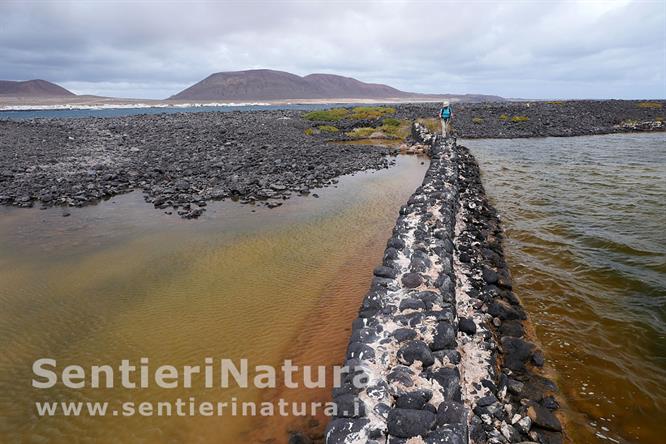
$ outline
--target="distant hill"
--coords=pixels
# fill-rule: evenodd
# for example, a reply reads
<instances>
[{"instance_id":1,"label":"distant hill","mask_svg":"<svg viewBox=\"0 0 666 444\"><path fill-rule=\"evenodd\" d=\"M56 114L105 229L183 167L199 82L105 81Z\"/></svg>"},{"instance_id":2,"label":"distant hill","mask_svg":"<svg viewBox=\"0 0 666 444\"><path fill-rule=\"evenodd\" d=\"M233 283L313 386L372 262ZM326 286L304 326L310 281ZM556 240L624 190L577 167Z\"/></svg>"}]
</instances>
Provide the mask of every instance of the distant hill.
<instances>
[{"instance_id":1,"label":"distant hill","mask_svg":"<svg viewBox=\"0 0 666 444\"><path fill-rule=\"evenodd\" d=\"M60 86L44 80L38 79L25 81L16 81L0 80L0 96L12 97L31 98L60 97L74 97L75 94Z\"/></svg>"},{"instance_id":2,"label":"distant hill","mask_svg":"<svg viewBox=\"0 0 666 444\"><path fill-rule=\"evenodd\" d=\"M311 74L303 77L286 72L264 69L216 73L168 98L174 100L238 100L242 101L259 100L312 99L402 99L431 97L436 98L442 97L455 98L466 101L503 100L501 97L476 95L443 95L437 94L429 95L405 92L383 84L366 83L352 78L329 74Z\"/></svg>"}]
</instances>

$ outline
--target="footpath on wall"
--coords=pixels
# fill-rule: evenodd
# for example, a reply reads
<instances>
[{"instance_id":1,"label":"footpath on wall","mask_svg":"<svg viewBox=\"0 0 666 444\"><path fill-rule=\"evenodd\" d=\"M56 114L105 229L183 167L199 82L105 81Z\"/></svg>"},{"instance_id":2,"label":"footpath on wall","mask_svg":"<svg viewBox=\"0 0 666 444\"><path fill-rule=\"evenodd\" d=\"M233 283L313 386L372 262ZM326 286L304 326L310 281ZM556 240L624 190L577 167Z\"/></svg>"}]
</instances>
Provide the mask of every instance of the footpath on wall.
<instances>
[{"instance_id":1,"label":"footpath on wall","mask_svg":"<svg viewBox=\"0 0 666 444\"><path fill-rule=\"evenodd\" d=\"M332 392L340 415L330 421L326 433L326 443L512 443L525 442L558 443L563 441L562 427L555 413L559 406L555 396L556 386L542 374L544 355L526 336L525 325L527 317L512 289L510 274L502 250L502 231L497 213L486 199L477 163L469 151L452 139L430 135L422 126L414 124L413 138L429 147L431 162L422 184L401 209L381 264L375 268L370 288L354 321L345 361L350 370L341 386ZM365 384L354 384L355 378Z\"/></svg>"}]
</instances>

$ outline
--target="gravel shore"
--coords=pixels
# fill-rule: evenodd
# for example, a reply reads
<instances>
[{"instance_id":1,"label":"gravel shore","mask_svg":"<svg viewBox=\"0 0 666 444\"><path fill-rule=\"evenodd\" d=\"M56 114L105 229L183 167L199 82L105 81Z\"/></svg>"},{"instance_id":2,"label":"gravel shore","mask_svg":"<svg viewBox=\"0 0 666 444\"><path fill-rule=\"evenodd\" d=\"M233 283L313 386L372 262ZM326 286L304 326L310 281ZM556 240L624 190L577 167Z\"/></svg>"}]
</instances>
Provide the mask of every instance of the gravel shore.
<instances>
[{"instance_id":1,"label":"gravel shore","mask_svg":"<svg viewBox=\"0 0 666 444\"><path fill-rule=\"evenodd\" d=\"M527 102L463 103L453 104L454 113L453 128L458 138L494 138L555 137L603 134L636 131L663 131L666 127L663 122L666 112L666 101L624 101L620 100L586 101ZM436 117L441 104L407 104L397 106L397 117L410 119Z\"/></svg>"},{"instance_id":2,"label":"gravel shore","mask_svg":"<svg viewBox=\"0 0 666 444\"><path fill-rule=\"evenodd\" d=\"M248 202L259 201L271 206L280 205L280 201L293 193L308 193L313 189L329 185L339 176L363 170L387 168L391 163L387 149L331 144L305 136L304 131L308 126L298 112L284 111L248 112L171 114L114 118L52 119L25 121L0 121L0 204L28 207L38 204L44 206L81 206L136 189L143 189L147 201L158 207L189 218L200 216L208 200L230 198Z\"/></svg>"},{"instance_id":3,"label":"gravel shore","mask_svg":"<svg viewBox=\"0 0 666 444\"><path fill-rule=\"evenodd\" d=\"M359 145L352 146L329 142L350 140L345 133L355 128L380 128L385 118L314 122L303 119L303 111L212 112L147 115L109 118L41 119L18 121L0 121L0 204L24 207L64 206L63 214L68 215L67 207L88 205L115 195L138 189L144 191L146 200L157 208L187 218L196 218L204 212L208 201L227 198L275 207L294 193L309 194L312 190L333 184L338 176L364 170L386 168L392 164L390 149ZM576 101L572 102L533 102L463 103L454 105L454 131L457 136L469 138L492 137L496 138L582 135L634 131L658 131L664 129L663 110L666 102L610 101ZM389 117L403 122L437 116L438 103L392 105L396 112ZM326 124L334 125L335 133L325 132L311 136L305 134Z\"/></svg>"}]
</instances>

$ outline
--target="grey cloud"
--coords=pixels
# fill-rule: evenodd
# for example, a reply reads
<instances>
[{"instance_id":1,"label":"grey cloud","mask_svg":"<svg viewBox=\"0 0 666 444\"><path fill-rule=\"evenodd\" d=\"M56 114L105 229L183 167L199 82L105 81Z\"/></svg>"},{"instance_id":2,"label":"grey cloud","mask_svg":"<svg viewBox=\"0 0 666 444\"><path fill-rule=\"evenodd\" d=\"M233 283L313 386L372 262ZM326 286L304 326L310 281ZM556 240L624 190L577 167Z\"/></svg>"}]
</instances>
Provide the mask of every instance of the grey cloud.
<instances>
[{"instance_id":1,"label":"grey cloud","mask_svg":"<svg viewBox=\"0 0 666 444\"><path fill-rule=\"evenodd\" d=\"M382 82L406 90L421 92L472 92L536 98L628 97L666 97L666 14L661 1L575 2L332 2L249 2L140 3L86 2L13 2L0 4L0 77L12 79L46 78L83 93L163 98L213 72L263 67L286 70L296 73L327 72L353 76L365 81Z\"/></svg>"}]
</instances>

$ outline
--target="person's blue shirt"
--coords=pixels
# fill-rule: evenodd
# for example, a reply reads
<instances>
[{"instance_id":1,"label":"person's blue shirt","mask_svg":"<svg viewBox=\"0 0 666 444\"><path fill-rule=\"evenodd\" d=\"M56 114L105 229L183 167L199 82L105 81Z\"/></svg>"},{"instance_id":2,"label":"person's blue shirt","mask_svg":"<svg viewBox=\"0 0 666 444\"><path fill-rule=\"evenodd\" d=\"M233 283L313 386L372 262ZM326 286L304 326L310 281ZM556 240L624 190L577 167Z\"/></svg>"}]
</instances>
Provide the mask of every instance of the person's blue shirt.
<instances>
[{"instance_id":1,"label":"person's blue shirt","mask_svg":"<svg viewBox=\"0 0 666 444\"><path fill-rule=\"evenodd\" d=\"M450 119L452 115L452 109L450 105L449 106L441 108L440 113L440 117L444 119Z\"/></svg>"}]
</instances>

